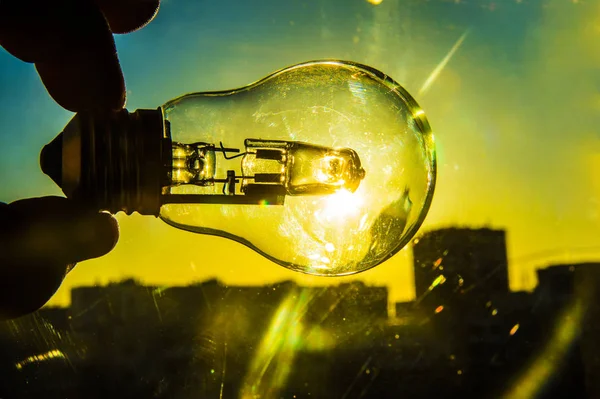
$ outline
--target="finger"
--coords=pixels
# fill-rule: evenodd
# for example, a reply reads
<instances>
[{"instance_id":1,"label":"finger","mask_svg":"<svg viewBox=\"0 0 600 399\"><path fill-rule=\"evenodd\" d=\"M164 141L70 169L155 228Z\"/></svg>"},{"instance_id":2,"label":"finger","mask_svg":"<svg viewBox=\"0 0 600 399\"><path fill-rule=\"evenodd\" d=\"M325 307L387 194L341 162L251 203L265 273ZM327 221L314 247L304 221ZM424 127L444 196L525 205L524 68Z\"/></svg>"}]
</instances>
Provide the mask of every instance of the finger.
<instances>
[{"instance_id":1,"label":"finger","mask_svg":"<svg viewBox=\"0 0 600 399\"><path fill-rule=\"evenodd\" d=\"M70 0L57 0L52 2L43 0L29 0L14 2L0 2L0 44L13 55L25 61L34 62L42 80L53 99L65 108L74 111L105 109L121 109L125 102L125 85L118 61L114 40L104 17L96 5L92 1Z\"/></svg>"},{"instance_id":2,"label":"finger","mask_svg":"<svg viewBox=\"0 0 600 399\"><path fill-rule=\"evenodd\" d=\"M118 239L118 226L115 219L109 214L81 208L68 199L57 197L45 197L22 200L12 203L7 206L0 224L0 241L5 247L1 253L9 255L7 260L14 259L24 260L33 263L42 263L48 261L57 261L65 265L101 256L109 252L115 245Z\"/></svg>"},{"instance_id":3,"label":"finger","mask_svg":"<svg viewBox=\"0 0 600 399\"><path fill-rule=\"evenodd\" d=\"M104 51L99 48L84 48L75 51L65 52L57 55L48 60L35 63L36 69L48 92L55 101L64 108L73 112L107 110L119 110L124 107L126 99L124 80L115 51Z\"/></svg>"},{"instance_id":4,"label":"finger","mask_svg":"<svg viewBox=\"0 0 600 399\"><path fill-rule=\"evenodd\" d=\"M158 12L159 6L159 0L94 0L104 15L113 33L128 33L139 29L146 25L155 17Z\"/></svg>"},{"instance_id":5,"label":"finger","mask_svg":"<svg viewBox=\"0 0 600 399\"><path fill-rule=\"evenodd\" d=\"M47 2L40 0L26 0L22 1L0 2L0 45L17 58L27 62L43 59L56 50L54 49L60 42L59 34L54 32L57 21L54 20L53 2ZM65 7L60 1L55 3L58 9Z\"/></svg>"}]
</instances>

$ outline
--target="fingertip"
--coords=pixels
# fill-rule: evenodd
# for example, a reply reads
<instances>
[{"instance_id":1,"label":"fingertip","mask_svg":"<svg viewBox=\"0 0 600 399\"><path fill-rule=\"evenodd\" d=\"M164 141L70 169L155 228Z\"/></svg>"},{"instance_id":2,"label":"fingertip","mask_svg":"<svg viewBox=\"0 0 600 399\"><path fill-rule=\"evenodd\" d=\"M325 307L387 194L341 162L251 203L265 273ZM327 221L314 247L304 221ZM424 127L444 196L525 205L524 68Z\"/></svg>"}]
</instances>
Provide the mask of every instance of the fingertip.
<instances>
[{"instance_id":1,"label":"fingertip","mask_svg":"<svg viewBox=\"0 0 600 399\"><path fill-rule=\"evenodd\" d=\"M160 4L160 0L96 0L96 3L104 15L109 25L112 32L119 34L128 33L139 29L143 27L153 20L159 11Z\"/></svg>"},{"instance_id":2,"label":"fingertip","mask_svg":"<svg viewBox=\"0 0 600 399\"><path fill-rule=\"evenodd\" d=\"M110 252L116 246L119 236L119 230L117 221L112 215L102 212L87 212L78 216L78 219L71 224L68 233L73 239L71 245L66 246L71 249L69 259L74 262L78 262L103 256Z\"/></svg>"},{"instance_id":3,"label":"fingertip","mask_svg":"<svg viewBox=\"0 0 600 399\"><path fill-rule=\"evenodd\" d=\"M96 225L98 241L99 242L98 249L99 256L105 255L114 249L118 241L120 233L118 222L114 216L107 212L101 212L96 215Z\"/></svg>"}]
</instances>

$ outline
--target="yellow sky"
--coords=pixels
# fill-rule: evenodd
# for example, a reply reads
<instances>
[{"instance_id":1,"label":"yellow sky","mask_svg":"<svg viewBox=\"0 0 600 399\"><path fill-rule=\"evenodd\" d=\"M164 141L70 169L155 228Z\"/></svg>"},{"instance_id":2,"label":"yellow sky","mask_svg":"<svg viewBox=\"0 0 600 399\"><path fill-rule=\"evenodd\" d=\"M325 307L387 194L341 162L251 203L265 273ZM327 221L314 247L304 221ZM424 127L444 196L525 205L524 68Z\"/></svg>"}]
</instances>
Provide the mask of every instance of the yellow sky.
<instances>
[{"instance_id":1,"label":"yellow sky","mask_svg":"<svg viewBox=\"0 0 600 399\"><path fill-rule=\"evenodd\" d=\"M415 41L423 40L423 57L413 57L411 62L392 62L390 47L402 42L402 37L396 38L385 29L396 22L390 8L400 3L390 0L375 7L366 28L358 29L353 41L358 47L367 36L371 42L357 60L382 69L406 86L425 110L436 135L439 152L438 188L424 229L451 225L488 226L508 229L511 288L530 288L535 284L534 269L549 262L574 261L595 258L600 252L600 185L598 175L600 168L598 121L600 110L599 82L600 60L600 7L593 8L596 12L565 13L563 4L543 10L538 25L529 31L523 43L525 61L516 81L513 72L497 67L486 59L489 50L479 38L477 29L471 30L460 47L420 98L416 93L465 31L457 31L444 46L427 46L424 38L412 37ZM122 237L114 251L103 258L81 263L68 277L50 304L67 304L70 287L86 284L104 283L132 276L148 284L175 285L216 277L229 284L256 284L291 279L303 284L335 284L355 278L390 287L392 300L408 300L414 296L410 251L404 250L384 264L353 277L337 278L311 277L287 270L266 260L243 245L222 238L201 236L177 230L152 217L118 215ZM238 83L239 71L232 66L223 66L214 80L233 83L222 90ZM309 59L318 54L299 48L292 58ZM275 64L276 48L270 48L268 65ZM182 75L195 73L192 66ZM332 50L331 57L344 55Z\"/></svg>"}]
</instances>

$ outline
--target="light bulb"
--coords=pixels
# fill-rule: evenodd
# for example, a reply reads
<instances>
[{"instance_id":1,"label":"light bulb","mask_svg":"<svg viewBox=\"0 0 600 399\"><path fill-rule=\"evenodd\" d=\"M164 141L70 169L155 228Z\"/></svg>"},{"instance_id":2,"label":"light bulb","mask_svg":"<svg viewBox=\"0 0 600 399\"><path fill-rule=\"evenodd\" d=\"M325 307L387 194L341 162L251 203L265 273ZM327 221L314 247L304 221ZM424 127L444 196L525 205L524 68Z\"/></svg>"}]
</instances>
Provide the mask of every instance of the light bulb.
<instances>
[{"instance_id":1,"label":"light bulb","mask_svg":"<svg viewBox=\"0 0 600 399\"><path fill-rule=\"evenodd\" d=\"M344 275L366 270L381 263L399 251L413 237L427 213L435 186L436 168L433 136L423 111L405 90L386 75L368 66L342 61L313 61L282 69L257 82L236 90L188 94L168 102L156 110L123 111L103 114L78 113L58 137L43 149L41 159L42 170L61 186L66 196L112 212L125 211L158 216L169 225L193 232L230 238L249 247L278 264L294 270L317 275Z\"/></svg>"}]
</instances>

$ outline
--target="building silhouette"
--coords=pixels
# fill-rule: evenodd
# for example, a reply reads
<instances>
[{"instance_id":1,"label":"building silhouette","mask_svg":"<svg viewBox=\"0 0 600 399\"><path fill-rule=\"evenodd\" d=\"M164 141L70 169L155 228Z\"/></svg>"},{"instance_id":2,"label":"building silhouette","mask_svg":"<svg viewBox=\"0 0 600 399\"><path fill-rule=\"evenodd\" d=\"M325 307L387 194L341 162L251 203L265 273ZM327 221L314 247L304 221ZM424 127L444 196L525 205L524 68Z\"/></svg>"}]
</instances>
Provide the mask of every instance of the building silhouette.
<instances>
[{"instance_id":1,"label":"building silhouette","mask_svg":"<svg viewBox=\"0 0 600 399\"><path fill-rule=\"evenodd\" d=\"M91 398L151 397L158 398L302 397L327 398L395 398L399 393L408 398L503 397L529 397L519 390L531 386L536 398L592 398L599 397L600 354L597 342L600 335L600 264L552 265L538 271L538 285L533 292L509 292L504 231L498 230L453 228L426 233L413 245L417 300L396 304L395 316L388 316L388 289L355 282L325 287L304 287L290 281L260 286L228 286L215 279L184 286L145 286L133 280L73 289L70 308L45 308L30 316L0 324L0 397ZM543 376L531 381L532 370Z\"/></svg>"},{"instance_id":2,"label":"building silhouette","mask_svg":"<svg viewBox=\"0 0 600 399\"><path fill-rule=\"evenodd\" d=\"M504 230L458 228L447 228L429 232L414 240L413 249L416 296L420 297L428 293L433 282L440 276L444 276L444 280L452 287L452 291L447 292L448 300L454 297L453 293L460 291L471 291L488 295L505 295L509 292L508 277L508 266L506 244L506 234Z\"/></svg>"},{"instance_id":3,"label":"building silhouette","mask_svg":"<svg viewBox=\"0 0 600 399\"><path fill-rule=\"evenodd\" d=\"M426 233L414 241L414 270L417 301L413 304L397 304L397 314L420 315L422 324L430 326L433 344L438 359L449 359L463 379L461 389L468 387L470 392L479 396L501 396L515 379L518 370L525 370L522 364L536 364L552 344L549 334L563 318L571 315L568 308L576 296L575 282L572 270L580 270L584 265L547 267L538 271L539 284L534 292L509 292L505 232L501 230L460 228L447 228ZM548 356L547 363L555 355L553 372L544 383L544 388L557 397L584 397L585 387L579 336L574 336L572 342L560 352L560 357L555 353Z\"/></svg>"},{"instance_id":4,"label":"building silhouette","mask_svg":"<svg viewBox=\"0 0 600 399\"><path fill-rule=\"evenodd\" d=\"M600 262L553 265L537 271L538 284L535 291L536 301L534 305L537 327L542 331L546 331L548 345L556 348L555 353L551 354L548 359L564 366L560 373L554 373L553 379L559 381L564 388L561 394L592 398L600 397L600 384L598 380L600 374Z\"/></svg>"}]
</instances>

